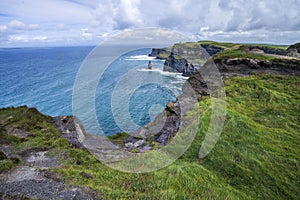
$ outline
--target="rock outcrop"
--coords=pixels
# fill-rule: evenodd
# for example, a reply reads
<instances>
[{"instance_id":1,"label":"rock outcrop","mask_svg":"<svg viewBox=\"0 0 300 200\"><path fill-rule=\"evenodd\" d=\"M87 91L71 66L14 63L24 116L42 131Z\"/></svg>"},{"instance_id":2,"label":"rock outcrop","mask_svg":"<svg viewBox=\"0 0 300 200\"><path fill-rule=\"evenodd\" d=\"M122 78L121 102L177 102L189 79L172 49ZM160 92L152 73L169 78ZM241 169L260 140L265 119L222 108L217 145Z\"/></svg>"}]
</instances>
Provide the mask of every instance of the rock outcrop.
<instances>
[{"instance_id":1,"label":"rock outcrop","mask_svg":"<svg viewBox=\"0 0 300 200\"><path fill-rule=\"evenodd\" d=\"M202 46L210 56L213 56L218 53L224 51L224 48L218 47L214 45L206 44L201 44L201 48Z\"/></svg>"},{"instance_id":2,"label":"rock outcrop","mask_svg":"<svg viewBox=\"0 0 300 200\"><path fill-rule=\"evenodd\" d=\"M248 45L242 45L242 49L243 48L245 52L250 52L250 51L254 52L257 51L255 52L262 51L260 52L258 53L263 53L277 55L286 55L287 51L284 49L268 47L269 46L250 45L252 46Z\"/></svg>"},{"instance_id":3,"label":"rock outcrop","mask_svg":"<svg viewBox=\"0 0 300 200\"><path fill-rule=\"evenodd\" d=\"M223 48L208 44L188 43L176 43L172 48L170 52L165 49L159 49L153 48L149 56L156 57L157 59L161 59L165 60L164 66L163 70L165 71L177 73L182 73L182 75L188 77L195 73L197 69L202 65L199 62L199 60L205 60L214 55L224 50Z\"/></svg>"},{"instance_id":4,"label":"rock outcrop","mask_svg":"<svg viewBox=\"0 0 300 200\"><path fill-rule=\"evenodd\" d=\"M165 49L153 48L151 52L148 56L157 58L158 59L164 59L164 57L162 57L162 54L170 54L170 52Z\"/></svg>"},{"instance_id":5,"label":"rock outcrop","mask_svg":"<svg viewBox=\"0 0 300 200\"><path fill-rule=\"evenodd\" d=\"M62 133L62 137L68 140L71 145L80 148L84 148L83 143L87 134L82 124L78 118L73 116L59 116L57 117L53 117L53 123L56 128Z\"/></svg>"},{"instance_id":6,"label":"rock outcrop","mask_svg":"<svg viewBox=\"0 0 300 200\"><path fill-rule=\"evenodd\" d=\"M165 61L163 71L173 72L178 73L183 73L185 68L188 64L188 61L186 59L179 56L177 57L172 51L170 55Z\"/></svg>"},{"instance_id":7,"label":"rock outcrop","mask_svg":"<svg viewBox=\"0 0 300 200\"><path fill-rule=\"evenodd\" d=\"M296 57L300 58L300 43L296 43L298 44L292 45L287 49L287 56Z\"/></svg>"},{"instance_id":8,"label":"rock outcrop","mask_svg":"<svg viewBox=\"0 0 300 200\"><path fill-rule=\"evenodd\" d=\"M271 60L263 60L244 58L229 58L216 63L217 66L219 70L223 76L242 75L247 75L263 73L269 73L287 75L295 75L299 76L300 74L300 60L294 59L282 59L278 58Z\"/></svg>"}]
</instances>

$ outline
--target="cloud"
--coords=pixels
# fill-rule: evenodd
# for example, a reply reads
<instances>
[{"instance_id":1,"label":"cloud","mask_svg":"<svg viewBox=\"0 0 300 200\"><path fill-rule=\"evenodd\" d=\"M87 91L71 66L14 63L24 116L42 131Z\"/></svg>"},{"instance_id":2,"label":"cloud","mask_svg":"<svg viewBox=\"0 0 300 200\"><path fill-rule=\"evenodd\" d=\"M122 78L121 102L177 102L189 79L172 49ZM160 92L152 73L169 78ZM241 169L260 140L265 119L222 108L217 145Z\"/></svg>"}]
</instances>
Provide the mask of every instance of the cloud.
<instances>
[{"instance_id":1,"label":"cloud","mask_svg":"<svg viewBox=\"0 0 300 200\"><path fill-rule=\"evenodd\" d=\"M23 31L30 30L28 31L32 30L36 30L40 29L40 25L38 24L28 24L28 25L20 21L16 20L14 20L10 21L8 24L4 25L1 25L0 28L0 32L4 33L7 32L21 31L22 29Z\"/></svg>"},{"instance_id":2,"label":"cloud","mask_svg":"<svg viewBox=\"0 0 300 200\"><path fill-rule=\"evenodd\" d=\"M80 31L82 31L81 34L82 38L86 40L90 40L93 39L93 33L87 28L85 28Z\"/></svg>"},{"instance_id":3,"label":"cloud","mask_svg":"<svg viewBox=\"0 0 300 200\"><path fill-rule=\"evenodd\" d=\"M41 1L31 0L2 0L0 3L0 10L1 16L6 16L0 18L0 29L1 37L0 44L9 39L8 35L27 35L33 37L39 35L46 35L49 40L62 44L68 42L74 41L73 45L77 43L94 41L95 44L120 31L136 28L153 27L167 28L176 30L188 35L193 35L198 39L209 39L235 41L236 40L245 40L245 42L259 41L269 42L269 41L293 43L300 39L297 36L300 30L300 0L279 0L275 3L271 0L213 0L209 1L201 0L167 0L161 1L155 0L151 1L143 0L92 0L88 1L82 0L45 0Z\"/></svg>"},{"instance_id":4,"label":"cloud","mask_svg":"<svg viewBox=\"0 0 300 200\"><path fill-rule=\"evenodd\" d=\"M0 28L0 33L6 33L8 31L8 27L5 25L1 25Z\"/></svg>"},{"instance_id":5,"label":"cloud","mask_svg":"<svg viewBox=\"0 0 300 200\"><path fill-rule=\"evenodd\" d=\"M74 3L74 1L54 0L45 0L41 1L31 0L1 0L0 5L1 10L0 13L4 13L7 15L13 16L18 19L22 19L22 21L25 21L37 23L51 23L61 21L69 22L74 23L85 23L92 19L90 12L92 8L88 6L84 6L86 1L77 1L82 2L81 4L77 3Z\"/></svg>"},{"instance_id":6,"label":"cloud","mask_svg":"<svg viewBox=\"0 0 300 200\"><path fill-rule=\"evenodd\" d=\"M129 28L140 27L143 21L142 18L139 6L141 2L139 1L141 0L120 0L120 1L116 10L114 18L115 24L114 28L120 30L126 29Z\"/></svg>"},{"instance_id":7,"label":"cloud","mask_svg":"<svg viewBox=\"0 0 300 200\"><path fill-rule=\"evenodd\" d=\"M20 35L11 35L8 37L8 41L11 42L30 42L43 41L47 40L47 37L45 36L36 36Z\"/></svg>"},{"instance_id":8,"label":"cloud","mask_svg":"<svg viewBox=\"0 0 300 200\"><path fill-rule=\"evenodd\" d=\"M23 22L16 20L14 20L12 21L8 24L8 27L11 29L19 30L18 29L22 30L27 28L26 24L23 23Z\"/></svg>"}]
</instances>

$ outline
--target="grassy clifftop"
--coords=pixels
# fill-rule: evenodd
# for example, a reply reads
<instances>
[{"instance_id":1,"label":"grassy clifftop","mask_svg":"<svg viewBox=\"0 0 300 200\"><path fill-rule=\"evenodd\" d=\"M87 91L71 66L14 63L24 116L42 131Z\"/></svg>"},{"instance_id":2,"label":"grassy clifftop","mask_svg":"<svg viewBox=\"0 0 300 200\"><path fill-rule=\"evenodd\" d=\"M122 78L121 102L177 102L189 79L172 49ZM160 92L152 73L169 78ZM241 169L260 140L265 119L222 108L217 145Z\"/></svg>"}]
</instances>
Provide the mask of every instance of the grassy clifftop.
<instances>
[{"instance_id":1,"label":"grassy clifftop","mask_svg":"<svg viewBox=\"0 0 300 200\"><path fill-rule=\"evenodd\" d=\"M88 151L70 146L66 140L60 137L61 133L51 124L51 118L43 115L36 110L24 107L4 109L0 109L0 137L1 147L12 145L12 152L16 155L36 149L45 149L49 151L49 156L63 155L59 162L61 164L47 170L56 175L56 179L64 180L66 184L83 186L91 188L100 193L104 199L297 199L300 195L300 165L299 161L300 149L300 121L299 117L300 109L300 78L295 76L263 75L252 76L229 78L225 79L227 99L227 116L224 130L217 144L213 150L205 159L199 160L198 155L199 148L204 137L208 126L211 108L209 99L205 99L199 103L201 111L201 122L194 142L185 154L178 160L170 166L158 171L146 174L131 174L119 172L111 169L96 160ZM25 163L23 161L13 162L13 165L7 166L11 159L8 154L6 158L1 158L0 165L3 174L8 173L9 168L15 168ZM27 134L22 139L21 134Z\"/></svg>"}]
</instances>

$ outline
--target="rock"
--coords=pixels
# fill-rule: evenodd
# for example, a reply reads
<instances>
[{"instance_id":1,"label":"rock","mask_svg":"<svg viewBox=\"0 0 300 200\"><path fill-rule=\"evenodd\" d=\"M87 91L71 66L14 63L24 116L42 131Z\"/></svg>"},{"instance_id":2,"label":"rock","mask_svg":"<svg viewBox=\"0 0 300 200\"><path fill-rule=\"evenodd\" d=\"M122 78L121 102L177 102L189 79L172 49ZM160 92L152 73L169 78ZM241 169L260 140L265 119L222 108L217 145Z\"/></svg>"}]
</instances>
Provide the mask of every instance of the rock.
<instances>
[{"instance_id":1,"label":"rock","mask_svg":"<svg viewBox=\"0 0 300 200\"><path fill-rule=\"evenodd\" d=\"M138 147L142 146L145 142L145 140L139 140L133 144L133 147L137 148Z\"/></svg>"},{"instance_id":2,"label":"rock","mask_svg":"<svg viewBox=\"0 0 300 200\"><path fill-rule=\"evenodd\" d=\"M148 64L148 69L151 70L152 69L152 65L150 60Z\"/></svg>"},{"instance_id":3,"label":"rock","mask_svg":"<svg viewBox=\"0 0 300 200\"><path fill-rule=\"evenodd\" d=\"M216 65L223 76L235 76L248 75L260 73L269 73L287 75L300 75L300 62L298 58L292 59L282 58L278 57L278 58L274 57L274 59L270 60L263 60L244 58L235 58L225 59L221 61L216 62Z\"/></svg>"},{"instance_id":4,"label":"rock","mask_svg":"<svg viewBox=\"0 0 300 200\"><path fill-rule=\"evenodd\" d=\"M133 143L128 142L130 143L125 143L125 147L128 148L133 147Z\"/></svg>"},{"instance_id":5,"label":"rock","mask_svg":"<svg viewBox=\"0 0 300 200\"><path fill-rule=\"evenodd\" d=\"M298 53L296 48L292 49L292 48L288 50L287 55L287 56L294 57L300 57L299 53Z\"/></svg>"},{"instance_id":6,"label":"rock","mask_svg":"<svg viewBox=\"0 0 300 200\"><path fill-rule=\"evenodd\" d=\"M137 138L133 136L130 136L123 141L126 143L132 143L132 144L138 141L139 140L141 139L139 138Z\"/></svg>"},{"instance_id":7,"label":"rock","mask_svg":"<svg viewBox=\"0 0 300 200\"><path fill-rule=\"evenodd\" d=\"M85 148L82 144L85 138L86 132L82 124L78 118L73 116L60 116L58 117L53 117L53 123L56 128L62 133L62 137L68 140L70 144L76 147L81 148Z\"/></svg>"},{"instance_id":8,"label":"rock","mask_svg":"<svg viewBox=\"0 0 300 200\"><path fill-rule=\"evenodd\" d=\"M200 59L207 59L211 56L203 46L197 43L191 42L192 43L189 42L185 43L177 43L174 45L173 46L171 52L175 55L179 56L187 60ZM207 45L206 47L208 47Z\"/></svg>"},{"instance_id":9,"label":"rock","mask_svg":"<svg viewBox=\"0 0 300 200\"><path fill-rule=\"evenodd\" d=\"M249 50L245 52L247 52L251 51L249 52L262 53L278 55L286 55L286 50L277 48L274 48L266 46L258 46L260 45L255 46L251 45L251 46L244 45L243 44L242 49L246 49Z\"/></svg>"},{"instance_id":10,"label":"rock","mask_svg":"<svg viewBox=\"0 0 300 200\"><path fill-rule=\"evenodd\" d=\"M298 44L292 45L287 49L287 56L299 58L300 56L300 43L296 43Z\"/></svg>"},{"instance_id":11,"label":"rock","mask_svg":"<svg viewBox=\"0 0 300 200\"><path fill-rule=\"evenodd\" d=\"M256 60L251 59L248 64L249 67L253 69L258 69L260 67Z\"/></svg>"},{"instance_id":12,"label":"rock","mask_svg":"<svg viewBox=\"0 0 300 200\"><path fill-rule=\"evenodd\" d=\"M181 111L180 109L180 105L179 107L177 102L169 102L166 107L166 110L171 113L173 113L178 116L180 116Z\"/></svg>"},{"instance_id":13,"label":"rock","mask_svg":"<svg viewBox=\"0 0 300 200\"><path fill-rule=\"evenodd\" d=\"M246 58L230 58L228 59L224 62L228 65L236 65L245 64L247 65L250 61L250 59Z\"/></svg>"},{"instance_id":14,"label":"rock","mask_svg":"<svg viewBox=\"0 0 300 200\"><path fill-rule=\"evenodd\" d=\"M297 44L291 45L292 46L288 47L287 52L289 52L291 50L296 49L298 54L300 54L300 43L295 43Z\"/></svg>"},{"instance_id":15,"label":"rock","mask_svg":"<svg viewBox=\"0 0 300 200\"><path fill-rule=\"evenodd\" d=\"M33 165L38 167L41 169L47 169L52 168L58 166L58 159L60 159L56 156L50 157L46 155L50 151L30 151L32 152L28 153L24 156L23 160L31 165Z\"/></svg>"},{"instance_id":16,"label":"rock","mask_svg":"<svg viewBox=\"0 0 300 200\"><path fill-rule=\"evenodd\" d=\"M90 179L94 178L92 176L92 175L89 174L85 172L82 172L79 174L85 178Z\"/></svg>"},{"instance_id":17,"label":"rock","mask_svg":"<svg viewBox=\"0 0 300 200\"><path fill-rule=\"evenodd\" d=\"M6 154L1 151L0 152L0 161L6 159L7 159L7 158Z\"/></svg>"},{"instance_id":18,"label":"rock","mask_svg":"<svg viewBox=\"0 0 300 200\"><path fill-rule=\"evenodd\" d=\"M188 77L195 73L196 71L196 69L192 63L188 63L190 64L186 65L184 69L183 76Z\"/></svg>"},{"instance_id":19,"label":"rock","mask_svg":"<svg viewBox=\"0 0 300 200\"><path fill-rule=\"evenodd\" d=\"M150 54L148 55L151 57L156 57L157 59L161 59L160 54L169 54L170 52L165 49L163 49L153 48Z\"/></svg>"},{"instance_id":20,"label":"rock","mask_svg":"<svg viewBox=\"0 0 300 200\"><path fill-rule=\"evenodd\" d=\"M188 64L187 60L181 57L177 58L176 57L173 52L172 52L169 57L165 60L163 71L173 72L182 73L183 73L185 68Z\"/></svg>"},{"instance_id":21,"label":"rock","mask_svg":"<svg viewBox=\"0 0 300 200\"><path fill-rule=\"evenodd\" d=\"M152 149L152 146L149 144L145 146L138 150L142 153L148 151Z\"/></svg>"},{"instance_id":22,"label":"rock","mask_svg":"<svg viewBox=\"0 0 300 200\"><path fill-rule=\"evenodd\" d=\"M224 49L220 47L218 47L214 45L205 44L201 44L201 45L206 51L210 56L213 56L218 53L222 51L224 51Z\"/></svg>"}]
</instances>

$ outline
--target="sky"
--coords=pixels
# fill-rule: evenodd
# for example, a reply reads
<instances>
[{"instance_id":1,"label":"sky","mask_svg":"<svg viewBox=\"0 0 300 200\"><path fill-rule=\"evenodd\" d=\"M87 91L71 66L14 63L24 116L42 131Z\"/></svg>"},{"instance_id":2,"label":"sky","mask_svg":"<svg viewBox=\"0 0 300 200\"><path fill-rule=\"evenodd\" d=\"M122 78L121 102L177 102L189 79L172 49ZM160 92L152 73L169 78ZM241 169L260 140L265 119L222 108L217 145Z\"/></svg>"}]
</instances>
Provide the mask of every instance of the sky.
<instances>
[{"instance_id":1,"label":"sky","mask_svg":"<svg viewBox=\"0 0 300 200\"><path fill-rule=\"evenodd\" d=\"M300 0L185 0L0 0L0 47L45 46L65 46L88 45L96 45L121 32L138 28L155 27L171 29L180 32L197 40L211 40L235 42L258 43L289 44L300 42Z\"/></svg>"}]
</instances>

